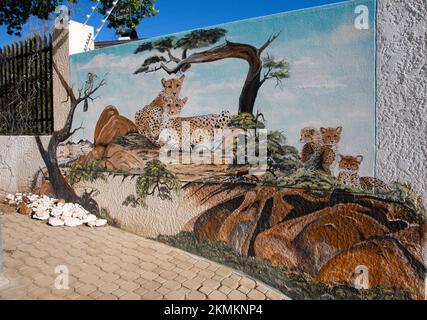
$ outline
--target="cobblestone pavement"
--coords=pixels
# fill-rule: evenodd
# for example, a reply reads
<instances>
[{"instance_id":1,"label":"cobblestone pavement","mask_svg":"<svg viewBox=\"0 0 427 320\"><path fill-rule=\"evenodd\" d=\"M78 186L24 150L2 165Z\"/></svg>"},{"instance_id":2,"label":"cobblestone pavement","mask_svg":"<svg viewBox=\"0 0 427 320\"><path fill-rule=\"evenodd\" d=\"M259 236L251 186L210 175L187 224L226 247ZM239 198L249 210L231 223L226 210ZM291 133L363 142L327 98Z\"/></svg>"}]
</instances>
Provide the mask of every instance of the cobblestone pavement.
<instances>
[{"instance_id":1,"label":"cobblestone pavement","mask_svg":"<svg viewBox=\"0 0 427 320\"><path fill-rule=\"evenodd\" d=\"M45 222L37 221L16 213L0 214L3 242L4 275L10 282L5 285L0 283L0 299L286 299L286 297L270 287L234 270L158 242L146 239L110 226L99 228L80 227L70 228L48 226ZM69 273L69 289L55 289L54 283L60 283L58 266L67 266Z\"/></svg>"}]
</instances>

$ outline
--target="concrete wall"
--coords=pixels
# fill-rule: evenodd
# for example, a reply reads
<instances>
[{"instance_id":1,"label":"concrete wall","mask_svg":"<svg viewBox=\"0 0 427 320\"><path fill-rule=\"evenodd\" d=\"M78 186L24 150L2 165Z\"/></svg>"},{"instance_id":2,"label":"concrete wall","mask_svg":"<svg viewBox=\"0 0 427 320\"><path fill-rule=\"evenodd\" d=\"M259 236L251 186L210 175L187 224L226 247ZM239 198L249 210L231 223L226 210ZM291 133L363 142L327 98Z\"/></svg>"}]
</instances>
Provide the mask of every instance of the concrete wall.
<instances>
[{"instance_id":1,"label":"concrete wall","mask_svg":"<svg viewBox=\"0 0 427 320\"><path fill-rule=\"evenodd\" d=\"M28 136L0 136L0 191L9 192L15 192L28 190L32 182L35 173L41 168L45 166L37 147L34 137ZM49 138L49 137L42 137L42 141L46 146Z\"/></svg>"},{"instance_id":2,"label":"concrete wall","mask_svg":"<svg viewBox=\"0 0 427 320\"><path fill-rule=\"evenodd\" d=\"M427 85L426 72L426 22L425 18L427 14L425 0L377 0L377 85L377 146L376 173L378 177L388 181L398 180L410 183L414 190L423 195L425 203L427 196L427 146L426 142L427 124L426 89Z\"/></svg>"}]
</instances>

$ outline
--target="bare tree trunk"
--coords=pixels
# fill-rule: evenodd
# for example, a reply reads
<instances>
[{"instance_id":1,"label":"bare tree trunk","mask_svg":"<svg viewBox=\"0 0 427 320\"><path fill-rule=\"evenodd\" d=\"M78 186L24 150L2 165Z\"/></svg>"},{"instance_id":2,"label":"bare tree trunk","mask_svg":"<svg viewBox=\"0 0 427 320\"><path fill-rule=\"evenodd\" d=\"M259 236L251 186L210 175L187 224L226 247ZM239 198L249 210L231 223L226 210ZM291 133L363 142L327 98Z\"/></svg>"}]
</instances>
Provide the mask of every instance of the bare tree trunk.
<instances>
[{"instance_id":1,"label":"bare tree trunk","mask_svg":"<svg viewBox=\"0 0 427 320\"><path fill-rule=\"evenodd\" d=\"M71 130L75 111L78 105L86 99L90 98L99 88L105 84L105 80L101 80L90 92L83 92L79 89L79 96L76 97L72 89L65 80L55 64L53 64L54 69L57 73L62 85L66 90L70 101L70 109L64 126L61 130L55 131L52 135L47 150L44 147L39 136L35 137L38 148L47 168L49 175L49 179L56 197L61 198L68 202L78 203L79 204L92 213L99 213L99 207L95 200L91 198L91 194L85 192L82 196L78 196L62 174L59 167L57 159L57 148L60 143L64 142L74 134L79 129Z\"/></svg>"},{"instance_id":2,"label":"bare tree trunk","mask_svg":"<svg viewBox=\"0 0 427 320\"><path fill-rule=\"evenodd\" d=\"M56 156L57 152L57 149L59 142L54 132L49 142L48 149L45 151L39 136L36 136L36 142L45 164L48 171L49 181L51 183L54 194L56 198L61 198L68 202L77 203L83 206L87 210L93 213L98 213L99 209L98 204L87 193L79 197L62 174L59 167Z\"/></svg>"}]
</instances>

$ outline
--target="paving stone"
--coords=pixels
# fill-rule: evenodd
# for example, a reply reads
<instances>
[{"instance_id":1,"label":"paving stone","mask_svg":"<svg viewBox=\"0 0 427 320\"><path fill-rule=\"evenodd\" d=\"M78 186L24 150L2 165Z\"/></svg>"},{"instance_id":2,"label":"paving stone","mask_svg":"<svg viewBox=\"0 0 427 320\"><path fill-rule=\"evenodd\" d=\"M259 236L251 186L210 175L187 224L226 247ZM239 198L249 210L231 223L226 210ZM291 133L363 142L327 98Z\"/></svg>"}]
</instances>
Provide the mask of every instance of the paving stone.
<instances>
[{"instance_id":1,"label":"paving stone","mask_svg":"<svg viewBox=\"0 0 427 320\"><path fill-rule=\"evenodd\" d=\"M120 285L120 288L128 292L130 292L140 287L140 285L134 282L128 281L126 281L126 282Z\"/></svg>"},{"instance_id":2,"label":"paving stone","mask_svg":"<svg viewBox=\"0 0 427 320\"><path fill-rule=\"evenodd\" d=\"M84 295L88 295L93 292L97 290L97 287L89 284L86 284L74 290L78 293Z\"/></svg>"},{"instance_id":3,"label":"paving stone","mask_svg":"<svg viewBox=\"0 0 427 320\"><path fill-rule=\"evenodd\" d=\"M286 297L265 285L243 275L235 273L232 269L191 255L160 243L133 235L121 230L107 226L101 229L83 228L53 228L42 222L35 221L21 215L11 214L2 216L3 246L7 251L4 255L4 273L15 280L13 286L0 290L0 299L66 299L75 300L98 299L227 299L282 299ZM69 289L59 290L54 288L56 276L55 267L59 265L66 265L69 272Z\"/></svg>"},{"instance_id":4,"label":"paving stone","mask_svg":"<svg viewBox=\"0 0 427 320\"><path fill-rule=\"evenodd\" d=\"M159 300L163 299L163 295L155 291L150 291L140 297L144 300Z\"/></svg>"},{"instance_id":5,"label":"paving stone","mask_svg":"<svg viewBox=\"0 0 427 320\"><path fill-rule=\"evenodd\" d=\"M233 300L245 300L247 298L246 295L241 292L236 290L233 290L227 295L228 299Z\"/></svg>"},{"instance_id":6,"label":"paving stone","mask_svg":"<svg viewBox=\"0 0 427 320\"><path fill-rule=\"evenodd\" d=\"M140 276L143 278L149 280L153 280L159 277L159 275L158 274L151 271L149 271L144 273Z\"/></svg>"},{"instance_id":7,"label":"paving stone","mask_svg":"<svg viewBox=\"0 0 427 320\"><path fill-rule=\"evenodd\" d=\"M192 290L196 290L201 287L202 283L199 281L192 279L185 281L182 285L187 288L191 289Z\"/></svg>"},{"instance_id":8,"label":"paving stone","mask_svg":"<svg viewBox=\"0 0 427 320\"><path fill-rule=\"evenodd\" d=\"M127 293L128 292L124 290L120 288L111 293L117 297L120 297Z\"/></svg>"},{"instance_id":9,"label":"paving stone","mask_svg":"<svg viewBox=\"0 0 427 320\"><path fill-rule=\"evenodd\" d=\"M251 289L255 288L256 282L254 280L247 278L242 278L240 281L240 283L241 285Z\"/></svg>"},{"instance_id":10,"label":"paving stone","mask_svg":"<svg viewBox=\"0 0 427 320\"><path fill-rule=\"evenodd\" d=\"M182 285L182 284L173 280L170 280L166 281L166 282L162 284L162 286L169 289L173 291L179 289Z\"/></svg>"},{"instance_id":11,"label":"paving stone","mask_svg":"<svg viewBox=\"0 0 427 320\"><path fill-rule=\"evenodd\" d=\"M100 300L117 300L118 298L118 297L110 293L102 295L98 298L96 299Z\"/></svg>"},{"instance_id":12,"label":"paving stone","mask_svg":"<svg viewBox=\"0 0 427 320\"><path fill-rule=\"evenodd\" d=\"M142 297L137 294L130 292L127 293L119 298L121 300L140 300L141 298Z\"/></svg>"},{"instance_id":13,"label":"paving stone","mask_svg":"<svg viewBox=\"0 0 427 320\"><path fill-rule=\"evenodd\" d=\"M238 280L236 280L231 278L227 278L223 280L222 279L221 283L226 286L231 288L232 289L236 289L239 285L239 284Z\"/></svg>"},{"instance_id":14,"label":"paving stone","mask_svg":"<svg viewBox=\"0 0 427 320\"><path fill-rule=\"evenodd\" d=\"M232 289L226 286L222 285L219 289L219 291L227 295L232 291Z\"/></svg>"},{"instance_id":15,"label":"paving stone","mask_svg":"<svg viewBox=\"0 0 427 320\"><path fill-rule=\"evenodd\" d=\"M248 298L254 300L265 300L266 298L266 296L262 293L259 291L255 289L252 289L247 295Z\"/></svg>"},{"instance_id":16,"label":"paving stone","mask_svg":"<svg viewBox=\"0 0 427 320\"><path fill-rule=\"evenodd\" d=\"M238 287L238 290L246 295L248 294L251 289L245 286L241 285Z\"/></svg>"},{"instance_id":17,"label":"paving stone","mask_svg":"<svg viewBox=\"0 0 427 320\"><path fill-rule=\"evenodd\" d=\"M163 297L166 299L169 300L184 300L186 296L187 293L189 293L189 290L185 288L181 288L175 291L171 291Z\"/></svg>"},{"instance_id":18,"label":"paving stone","mask_svg":"<svg viewBox=\"0 0 427 320\"><path fill-rule=\"evenodd\" d=\"M212 292L208 295L208 299L213 300L227 300L227 296L223 293L219 291L216 290Z\"/></svg>"},{"instance_id":19,"label":"paving stone","mask_svg":"<svg viewBox=\"0 0 427 320\"><path fill-rule=\"evenodd\" d=\"M116 284L112 282L108 282L110 283L106 283L99 287L99 290L104 293L108 294L113 292L118 289L119 289L119 286Z\"/></svg>"},{"instance_id":20,"label":"paving stone","mask_svg":"<svg viewBox=\"0 0 427 320\"><path fill-rule=\"evenodd\" d=\"M206 299L206 295L198 291L190 291L190 292L186 294L186 299L191 300L204 300Z\"/></svg>"}]
</instances>

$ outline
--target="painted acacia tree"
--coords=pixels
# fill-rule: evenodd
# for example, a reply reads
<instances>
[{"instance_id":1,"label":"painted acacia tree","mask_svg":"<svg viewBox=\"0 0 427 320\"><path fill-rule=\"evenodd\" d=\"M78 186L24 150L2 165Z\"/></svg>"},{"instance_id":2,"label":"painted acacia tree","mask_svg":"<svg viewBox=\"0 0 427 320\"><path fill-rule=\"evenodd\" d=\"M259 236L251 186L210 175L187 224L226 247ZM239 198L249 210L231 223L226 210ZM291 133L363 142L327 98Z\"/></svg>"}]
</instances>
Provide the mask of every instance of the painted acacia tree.
<instances>
[{"instance_id":1,"label":"painted acacia tree","mask_svg":"<svg viewBox=\"0 0 427 320\"><path fill-rule=\"evenodd\" d=\"M49 141L47 150L43 145L39 136L35 137L38 148L44 162L47 168L50 182L56 198L61 198L68 202L78 203L91 212L96 213L100 210L95 200L91 198L91 193L85 192L82 196L77 195L73 188L62 174L59 167L57 157L57 151L58 145L71 137L75 132L81 128L72 129L74 114L78 106L87 99L93 99L93 95L106 83L104 79L98 81L89 89L86 88L78 90L77 96L71 87L64 78L54 62L53 67L58 76L62 86L66 90L68 98L70 102L70 108L64 126L59 130L54 131Z\"/></svg>"},{"instance_id":2,"label":"painted acacia tree","mask_svg":"<svg viewBox=\"0 0 427 320\"><path fill-rule=\"evenodd\" d=\"M220 28L195 30L179 38L172 36L155 41L142 43L134 52L136 54L154 50L158 53L145 58L140 68L135 71L134 74L155 72L161 70L169 74L174 74L187 71L193 64L214 62L219 60L232 58L241 59L247 62L249 67L248 72L239 97L239 112L253 113L254 106L258 92L262 85L267 81L271 79L276 79L276 84L281 85L282 79L289 77L289 68L288 63L284 60L277 60L273 57L269 55L262 57L263 53L280 34L273 35L266 40L264 44L258 47L243 43L236 43L225 40L223 44L208 48L215 44L225 37L227 30ZM197 50L205 48L207 50Z\"/></svg>"}]
</instances>

